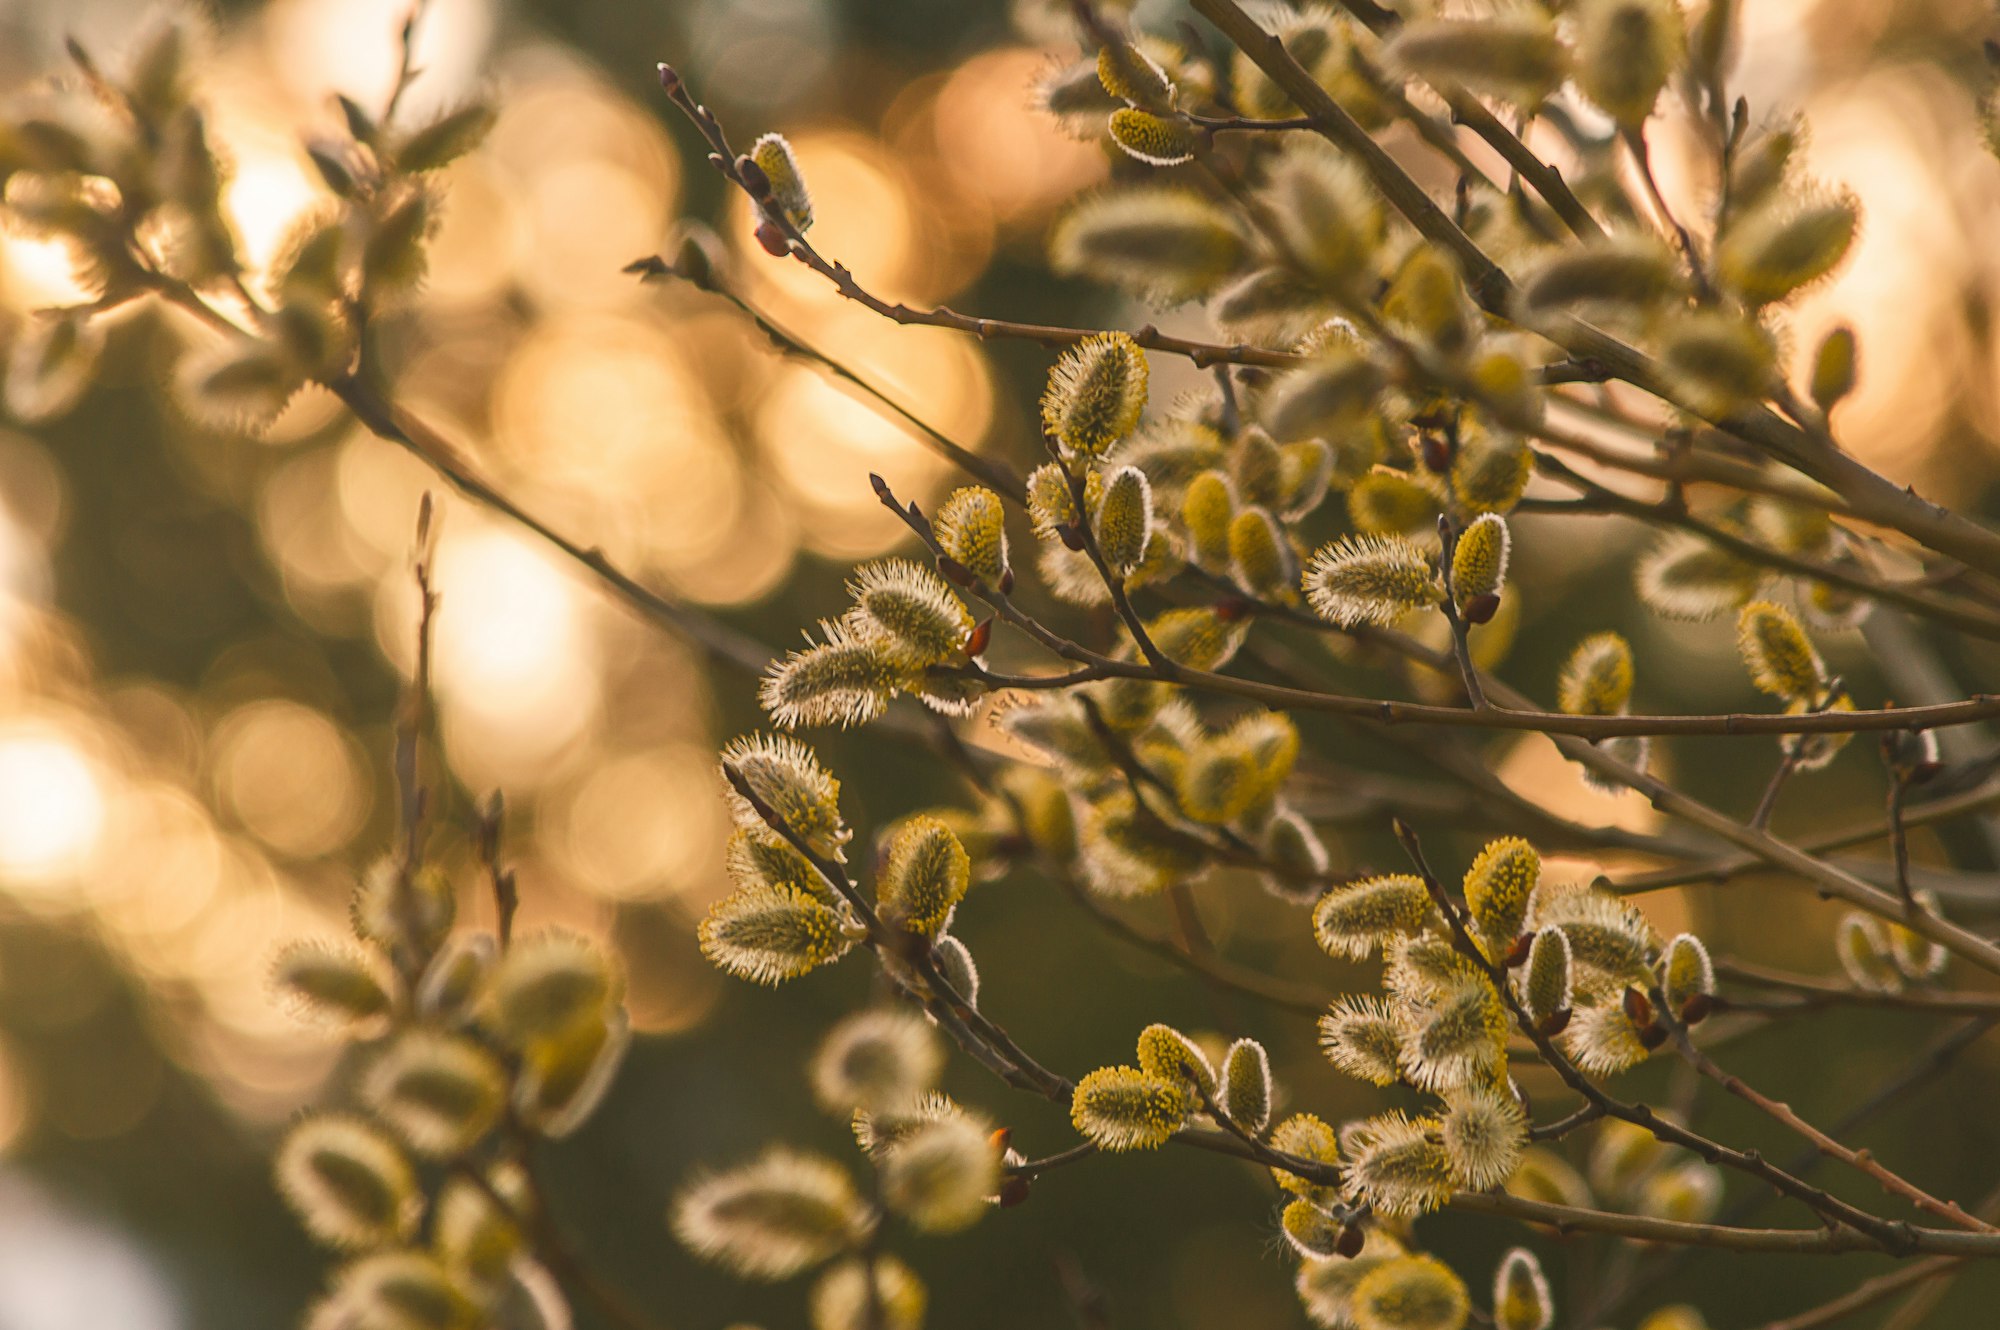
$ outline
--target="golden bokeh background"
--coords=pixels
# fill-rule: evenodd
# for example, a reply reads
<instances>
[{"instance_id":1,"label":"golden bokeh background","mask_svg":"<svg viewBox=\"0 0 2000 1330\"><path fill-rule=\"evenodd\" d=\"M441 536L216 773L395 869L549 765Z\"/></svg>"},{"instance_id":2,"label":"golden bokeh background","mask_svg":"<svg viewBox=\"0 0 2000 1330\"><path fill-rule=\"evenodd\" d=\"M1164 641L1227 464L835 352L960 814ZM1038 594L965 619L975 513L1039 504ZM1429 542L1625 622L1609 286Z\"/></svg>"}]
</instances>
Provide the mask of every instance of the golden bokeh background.
<instances>
[{"instance_id":1,"label":"golden bokeh background","mask_svg":"<svg viewBox=\"0 0 2000 1330\"><path fill-rule=\"evenodd\" d=\"M47 425L0 424L0 1250L38 1234L74 1265L46 1267L77 1302L71 1319L8 1321L9 1282L37 1279L30 1262L0 1255L0 1325L9 1330L269 1326L293 1316L317 1278L303 1244L222 1214L233 1206L283 1229L257 1161L272 1132L341 1073L340 1046L302 1032L267 985L272 952L287 938L340 932L348 887L381 849L392 817L385 753L397 688L413 669L414 593L407 571L414 509L437 478L309 391L255 438L196 426L166 398L171 350L196 330L137 306L119 313L105 382L71 415ZM793 332L841 357L953 436L1026 458L1040 353L880 321L799 266L768 259L650 82L653 60L673 57L738 134L784 130L810 173L820 221L813 238L884 297L1049 319L1143 320L1040 271L1040 239L1057 207L1106 173L1102 150L1067 137L1033 108L1029 85L1057 56L1008 26L1005 4L899 0L436 0L418 31L413 116L485 95L502 110L488 143L454 168L425 291L392 334L396 397L478 459L523 506L673 596L721 612L780 645L830 603L848 564L895 548L902 528L876 504L868 471L927 501L951 476L906 428L807 364L782 358L735 309L691 289L641 284L620 272L692 213L715 223L747 294ZM681 1171L729 1145L700 1129L785 1084L834 1000L727 993L693 950L692 924L720 890L725 817L712 772L715 747L753 719L748 686L624 609L534 537L455 498L444 500L435 674L441 756L464 792L505 791L527 927L558 922L609 937L628 958L642 1051L587 1157L643 1162L648 1196L582 1200L615 1266L669 1258L658 1209ZM1863 329L1864 374L1841 419L1843 441L1871 464L1952 504L1977 506L2000 470L2000 344L1988 333L2000 280L2000 166L1980 143L1978 45L1994 21L1980 0L1746 0L1742 90L1760 111L1803 110L1814 174L1861 199L1865 229L1849 266L1795 311L1788 345L1803 355L1837 322ZM390 87L405 0L275 0L222 11L200 77L233 172L226 207L257 267L320 195L301 141L335 128L334 91L377 105ZM1297 1324L1284 1270L1228 1177L1205 1170L1193 1195L1235 1195L1230 1215L1194 1213L1147 1267L1176 1271L1146 1325ZM145 10L134 0L14 0L0 7L0 84L23 89L57 68L66 33L115 61ZM0 235L0 324L80 295L59 245ZM733 1316L730 1287L694 1275L663 1325L723 1325ZM901 757L862 786L884 817L934 797ZM1524 742L1501 768L1522 789L1569 790L1553 749ZM1276 944L1292 920L1216 902L1212 931ZM1669 123L1655 143L1666 190L1684 200L1702 187ZM1125 1190L1049 1239L1075 1243L1084 1220L1176 1194L1125 1169ZM1604 587L1574 554L1535 565L1552 589ZM1060 951L1024 962L1019 982L1060 1003ZM770 1065L738 1085L718 1059L746 1039ZM1585 818L1642 818L1623 800L1596 807L1582 787L1558 794ZM1051 1286L1047 1256L1024 1234L1008 1250ZM1120 978L1163 989L1169 978L1120 954ZM1699 658L1714 646L1653 634L1646 646ZM163 1159L181 1138L206 1175ZM795 1103L748 1121L810 1122ZM1163 401L1185 370L1159 366Z\"/></svg>"}]
</instances>

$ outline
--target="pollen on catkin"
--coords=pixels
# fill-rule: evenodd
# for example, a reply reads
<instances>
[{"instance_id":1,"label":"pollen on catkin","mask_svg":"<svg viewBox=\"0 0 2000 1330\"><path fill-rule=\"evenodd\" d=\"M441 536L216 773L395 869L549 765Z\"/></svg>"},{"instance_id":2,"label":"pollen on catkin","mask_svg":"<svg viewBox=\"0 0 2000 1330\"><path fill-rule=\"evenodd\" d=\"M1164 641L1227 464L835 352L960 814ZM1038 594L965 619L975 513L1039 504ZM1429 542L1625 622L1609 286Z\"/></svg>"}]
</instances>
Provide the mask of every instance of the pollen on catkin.
<instances>
[{"instance_id":1,"label":"pollen on catkin","mask_svg":"<svg viewBox=\"0 0 2000 1330\"><path fill-rule=\"evenodd\" d=\"M772 201L780 212L801 233L813 225L814 215L810 193L790 143L779 133L767 133L754 142L749 155L770 182Z\"/></svg>"},{"instance_id":2,"label":"pollen on catkin","mask_svg":"<svg viewBox=\"0 0 2000 1330\"><path fill-rule=\"evenodd\" d=\"M1141 561L1152 530L1153 504L1151 487L1143 472L1131 465L1114 470L1105 483L1104 496L1095 517L1095 534L1100 553L1112 570L1122 576L1131 573Z\"/></svg>"},{"instance_id":3,"label":"pollen on catkin","mask_svg":"<svg viewBox=\"0 0 2000 1330\"><path fill-rule=\"evenodd\" d=\"M1067 451L1087 457L1099 457L1136 428L1146 403L1149 371L1145 355L1129 335L1114 332L1094 335L1065 352L1051 372L1041 404L1043 426Z\"/></svg>"},{"instance_id":4,"label":"pollen on catkin","mask_svg":"<svg viewBox=\"0 0 2000 1330\"><path fill-rule=\"evenodd\" d=\"M1229 536L1235 505L1226 479L1219 471L1203 471L1190 481L1182 497L1180 514L1183 529L1187 535L1190 559L1204 569L1216 572L1227 570L1230 564Z\"/></svg>"},{"instance_id":5,"label":"pollen on catkin","mask_svg":"<svg viewBox=\"0 0 2000 1330\"><path fill-rule=\"evenodd\" d=\"M822 1157L774 1146L751 1163L704 1178L682 1192L673 1206L672 1225L681 1242L694 1253L749 1279L784 1280L857 1244L873 1224L845 1169Z\"/></svg>"},{"instance_id":6,"label":"pollen on catkin","mask_svg":"<svg viewBox=\"0 0 2000 1330\"><path fill-rule=\"evenodd\" d=\"M1496 1272L1493 1297L1493 1314L1495 1330L1548 1330L1554 1318L1554 1305L1548 1282L1539 1261L1530 1250L1517 1247L1506 1253Z\"/></svg>"},{"instance_id":7,"label":"pollen on catkin","mask_svg":"<svg viewBox=\"0 0 2000 1330\"><path fill-rule=\"evenodd\" d=\"M1423 880L1413 875L1384 875L1365 879L1326 891L1313 910L1314 933L1322 948L1334 957L1363 959L1395 935L1418 932L1428 918L1433 904Z\"/></svg>"},{"instance_id":8,"label":"pollen on catkin","mask_svg":"<svg viewBox=\"0 0 2000 1330\"><path fill-rule=\"evenodd\" d=\"M1162 115L1136 107L1124 107L1113 111L1109 118L1109 131L1112 141L1129 156L1149 165L1166 167L1183 164L1193 159L1197 139L1196 132L1188 122L1178 117Z\"/></svg>"},{"instance_id":9,"label":"pollen on catkin","mask_svg":"<svg viewBox=\"0 0 2000 1330\"><path fill-rule=\"evenodd\" d=\"M1609 1075L1625 1070L1646 1060L1652 1052L1622 1004L1614 1001L1597 1006L1577 1009L1561 1037L1566 1051L1578 1067L1593 1075Z\"/></svg>"},{"instance_id":10,"label":"pollen on catkin","mask_svg":"<svg viewBox=\"0 0 2000 1330\"><path fill-rule=\"evenodd\" d=\"M1106 92L1136 107L1162 112L1171 109L1176 90L1171 78L1158 62L1136 45L1121 41L1106 43L1100 47L1096 61L1097 78Z\"/></svg>"},{"instance_id":11,"label":"pollen on catkin","mask_svg":"<svg viewBox=\"0 0 2000 1330\"><path fill-rule=\"evenodd\" d=\"M732 976L774 986L841 957L853 946L843 915L822 899L792 886L746 886L716 902L696 930L701 953L713 964Z\"/></svg>"},{"instance_id":12,"label":"pollen on catkin","mask_svg":"<svg viewBox=\"0 0 2000 1330\"><path fill-rule=\"evenodd\" d=\"M970 884L970 857L948 823L930 814L918 814L904 820L891 840L877 884L878 905L885 922L909 932L933 936L947 929L952 914Z\"/></svg>"},{"instance_id":13,"label":"pollen on catkin","mask_svg":"<svg viewBox=\"0 0 2000 1330\"><path fill-rule=\"evenodd\" d=\"M1359 535L1345 537L1319 549L1305 571L1302 584L1313 609L1324 618L1345 628L1365 623L1388 627L1411 610L1436 606L1443 596L1429 558L1419 546L1401 537Z\"/></svg>"},{"instance_id":14,"label":"pollen on catkin","mask_svg":"<svg viewBox=\"0 0 2000 1330\"><path fill-rule=\"evenodd\" d=\"M1462 886L1471 918L1483 950L1495 961L1504 956L1522 929L1531 896L1539 881L1541 864L1539 853L1526 841L1515 836L1488 842L1465 873Z\"/></svg>"},{"instance_id":15,"label":"pollen on catkin","mask_svg":"<svg viewBox=\"0 0 2000 1330\"><path fill-rule=\"evenodd\" d=\"M1785 701L1817 701L1825 686L1825 666L1792 612L1770 601L1755 601L1743 607L1738 619L1738 651L1757 689Z\"/></svg>"},{"instance_id":16,"label":"pollen on catkin","mask_svg":"<svg viewBox=\"0 0 2000 1330\"><path fill-rule=\"evenodd\" d=\"M956 488L937 509L933 519L933 530L941 548L990 587L998 587L1009 566L1003 502L997 493L980 485Z\"/></svg>"},{"instance_id":17,"label":"pollen on catkin","mask_svg":"<svg viewBox=\"0 0 2000 1330\"><path fill-rule=\"evenodd\" d=\"M1297 1113L1287 1117L1273 1128L1269 1143L1273 1149L1323 1166L1330 1171L1340 1162L1341 1155L1338 1135L1328 1123L1311 1113ZM1323 1201L1334 1199L1338 1194L1338 1189L1274 1166L1271 1171L1274 1180L1282 1189L1310 1200Z\"/></svg>"},{"instance_id":18,"label":"pollen on catkin","mask_svg":"<svg viewBox=\"0 0 2000 1330\"><path fill-rule=\"evenodd\" d=\"M839 814L839 781L822 767L812 749L789 736L754 733L733 739L722 751L719 764L726 770L734 770L756 797L814 853L843 861L843 847L852 835ZM725 796L736 826L773 830L753 803L725 779Z\"/></svg>"},{"instance_id":19,"label":"pollen on catkin","mask_svg":"<svg viewBox=\"0 0 2000 1330\"><path fill-rule=\"evenodd\" d=\"M1143 1029L1137 1039L1136 1057L1141 1070L1150 1076L1170 1081L1188 1083L1207 1095L1213 1096L1217 1088L1216 1074L1207 1057L1186 1035L1168 1025L1156 1023Z\"/></svg>"},{"instance_id":20,"label":"pollen on catkin","mask_svg":"<svg viewBox=\"0 0 2000 1330\"><path fill-rule=\"evenodd\" d=\"M1327 1013L1318 1019L1319 1045L1331 1063L1346 1074L1384 1088L1400 1081L1401 1034L1395 1018L1385 1000L1376 994L1347 995L1335 1000Z\"/></svg>"},{"instance_id":21,"label":"pollen on catkin","mask_svg":"<svg viewBox=\"0 0 2000 1330\"><path fill-rule=\"evenodd\" d=\"M1498 594L1505 582L1510 551L1510 534L1504 518L1490 512L1478 517L1460 533L1454 548L1452 562L1452 581L1457 603L1462 607L1478 597Z\"/></svg>"},{"instance_id":22,"label":"pollen on catkin","mask_svg":"<svg viewBox=\"0 0 2000 1330\"><path fill-rule=\"evenodd\" d=\"M1649 959L1658 945L1658 936L1648 919L1626 900L1604 892L1569 884L1545 883L1536 890L1530 906L1528 925L1537 930L1555 927L1563 929L1574 966L1593 973L1609 983L1647 985L1651 976ZM1578 975L1575 981L1581 986L1586 976Z\"/></svg>"},{"instance_id":23,"label":"pollen on catkin","mask_svg":"<svg viewBox=\"0 0 2000 1330\"><path fill-rule=\"evenodd\" d=\"M1136 1067L1116 1066L1096 1069L1080 1079L1072 1096L1071 1119L1077 1131L1101 1149L1112 1152L1160 1148L1182 1125L1195 1105L1187 1089L1180 1082L1150 1075Z\"/></svg>"}]
</instances>

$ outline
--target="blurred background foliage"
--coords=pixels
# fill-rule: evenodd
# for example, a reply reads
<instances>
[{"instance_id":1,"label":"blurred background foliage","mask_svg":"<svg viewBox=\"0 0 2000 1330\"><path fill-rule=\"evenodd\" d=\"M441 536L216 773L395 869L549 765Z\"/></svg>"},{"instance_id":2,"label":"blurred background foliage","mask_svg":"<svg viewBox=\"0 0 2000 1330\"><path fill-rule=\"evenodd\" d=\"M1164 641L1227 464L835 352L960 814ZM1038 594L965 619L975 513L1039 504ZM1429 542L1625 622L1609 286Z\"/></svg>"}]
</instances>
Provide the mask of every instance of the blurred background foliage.
<instances>
[{"instance_id":1,"label":"blurred background foliage","mask_svg":"<svg viewBox=\"0 0 2000 1330\"><path fill-rule=\"evenodd\" d=\"M118 315L105 382L58 422L0 427L0 1330L254 1330L291 1323L321 1280L320 1263L270 1192L266 1156L279 1126L343 1075L334 1042L303 1033L270 996L267 969L281 939L338 932L348 890L392 825L386 739L415 617L404 562L424 471L311 392L254 439L194 425L166 388L178 324L142 305ZM487 145L454 168L426 294L386 329L400 400L471 447L525 505L684 599L714 607L773 644L833 606L848 565L898 543L865 473L927 501L948 478L905 432L804 365L777 359L738 314L709 297L620 275L685 213L717 222L754 297L786 324L864 369L954 435L1027 459L1044 354L883 323L755 249L747 221L657 93L652 62L671 57L737 134L788 132L818 195L818 242L886 296L1068 323L1144 319L1042 271L1040 239L1060 203L1109 169L1100 147L1067 139L1033 109L1030 82L1056 58L995 0L437 0L418 34L413 113L488 94L502 115ZM459 864L471 798L504 789L528 927L558 922L612 938L629 966L638 1043L604 1111L550 1159L559 1215L583 1250L664 1327L802 1324L799 1288L747 1288L687 1257L665 1233L664 1202L692 1169L740 1158L773 1136L839 1154L846 1129L812 1110L799 1069L819 1034L866 995L867 967L845 966L774 993L725 983L696 954L691 927L723 886L714 747L757 721L748 681L719 675L520 533L455 500L445 506L437 669L442 749L462 794L443 810ZM1980 147L1978 41L1993 23L1983 0L1752 0L1738 81L1755 108L1804 107L1815 172L1860 196L1866 224L1853 263L1793 319L1794 352L1843 319L1863 329L1866 370L1843 435L1873 465L1957 507L1993 512L2000 448L2000 347L1991 336L2000 168ZM1112 1159L1056 1175L967 1238L908 1246L941 1326L1303 1326L1263 1180L1241 1164L1199 1156ZM961 930L987 967L987 1006L1058 1068L1116 1062L1147 1020L1264 1039L1288 1075L1295 1103L1337 1120L1374 1099L1313 1054L1311 1024L1219 996L1095 929L1050 884L1023 875L979 888ZM317 190L300 139L335 125L334 91L377 104L390 85L405 0L276 0L221 5L201 78L234 173L227 206L253 262L267 262ZM1544 695L1575 622L1631 636L1651 710L1719 710L1744 700L1725 626L1670 630L1636 612L1626 569L1642 533L1609 519L1523 549L1541 593L1505 674ZM1996 1174L2000 1072L1988 1047L1869 1130L1922 1183L1976 1193ZM1751 1044L1764 1084L1808 1111L1861 1099L1926 1037L1903 1013L1800 1022ZM1754 1323L1866 1275L1867 1259L1715 1257L1684 1268L1658 1295L1696 1302L1719 1329ZM138 0L0 2L0 87L23 88L60 68L65 34L115 60L146 12ZM1766 960L1826 969L1829 918L1744 880L1720 892L1647 901L1664 926L1696 910L1712 943L1754 935ZM1202 889L1209 930L1246 962L1335 987L1357 980L1312 947L1300 914L1226 878ZM946 772L924 753L849 737L823 743L863 829L940 798ZM1645 823L1644 803L1587 794L1544 739L1494 746L1500 774L1575 817ZM75 296L59 249L0 236L0 301L10 339L24 312ZM1031 1154L1073 1139L1060 1114L959 1067L946 1088L989 1109ZM1739 747L1687 742L1665 757L1693 793L1747 803L1765 774ZM1879 800L1879 773L1850 761L1780 815L1795 830ZM1425 1222L1432 1247L1483 1272L1513 1235L1446 1214ZM1966 1276L1931 1325L1990 1327L2000 1272ZM1609 1250L1583 1239L1539 1244L1561 1293ZM1378 828L1339 845L1349 866L1390 861ZM1761 1143L1762 1124L1718 1106L1708 1129ZM1669 127L1654 150L1669 193L1686 186ZM2000 678L1993 655L1948 661L1974 688ZM1352 732L1307 725L1307 739L1370 758ZM1192 385L1186 366L1159 364L1158 401ZM1860 639L1831 643L1835 668L1863 668Z\"/></svg>"}]
</instances>

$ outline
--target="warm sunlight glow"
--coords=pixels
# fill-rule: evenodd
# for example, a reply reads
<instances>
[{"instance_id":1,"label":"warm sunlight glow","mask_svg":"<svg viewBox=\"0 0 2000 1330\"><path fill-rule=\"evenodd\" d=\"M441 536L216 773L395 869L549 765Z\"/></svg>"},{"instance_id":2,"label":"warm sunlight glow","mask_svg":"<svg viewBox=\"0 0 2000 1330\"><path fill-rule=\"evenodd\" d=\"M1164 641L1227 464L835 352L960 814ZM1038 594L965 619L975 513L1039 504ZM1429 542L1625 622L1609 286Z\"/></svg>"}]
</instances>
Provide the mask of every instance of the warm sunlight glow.
<instances>
[{"instance_id":1,"label":"warm sunlight glow","mask_svg":"<svg viewBox=\"0 0 2000 1330\"><path fill-rule=\"evenodd\" d=\"M102 834L106 816L105 795L92 763L72 740L50 726L23 722L0 731L0 882L32 888L70 877L85 867Z\"/></svg>"}]
</instances>

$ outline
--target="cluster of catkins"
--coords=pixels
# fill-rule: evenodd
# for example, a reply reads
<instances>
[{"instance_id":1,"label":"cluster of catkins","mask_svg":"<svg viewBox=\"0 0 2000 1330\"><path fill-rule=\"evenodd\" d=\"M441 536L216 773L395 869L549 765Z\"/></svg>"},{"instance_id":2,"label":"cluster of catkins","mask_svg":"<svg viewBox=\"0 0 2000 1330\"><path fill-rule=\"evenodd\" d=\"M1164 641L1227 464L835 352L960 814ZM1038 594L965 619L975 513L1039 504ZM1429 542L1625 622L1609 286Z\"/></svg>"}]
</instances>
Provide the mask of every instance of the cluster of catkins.
<instances>
[{"instance_id":1,"label":"cluster of catkins","mask_svg":"<svg viewBox=\"0 0 2000 1330\"><path fill-rule=\"evenodd\" d=\"M945 1053L929 1020L906 1007L876 1007L844 1017L826 1036L809 1069L815 1100L826 1110L849 1121L855 1142L875 1171L874 1185L865 1196L842 1165L822 1156L776 1146L748 1164L713 1174L685 1188L672 1210L673 1229L689 1249L750 1279L781 1280L821 1267L809 1300L813 1330L914 1330L922 1324L927 1297L924 1285L902 1260L881 1249L882 1228L893 1218L924 1234L954 1233L973 1225L992 1207L1019 1199L1027 1184L1006 1172L1024 1161L1008 1144L1008 1132L934 1089Z\"/></svg>"},{"instance_id":2,"label":"cluster of catkins","mask_svg":"<svg viewBox=\"0 0 2000 1330\"><path fill-rule=\"evenodd\" d=\"M450 882L434 868L409 873L385 861L355 893L353 942L296 942L279 957L275 978L281 993L309 1019L338 1029L356 1044L355 1107L314 1112L295 1122L278 1148L275 1169L279 1189L314 1239L346 1256L305 1324L314 1329L466 1330L497 1323L555 1330L570 1323L561 1292L536 1257L531 1235L540 1218L522 1155L528 1142L568 1135L589 1116L610 1084L630 1038L620 974L600 947L566 931L536 933L505 945L489 933L453 932L455 901Z\"/></svg>"},{"instance_id":3,"label":"cluster of catkins","mask_svg":"<svg viewBox=\"0 0 2000 1330\"><path fill-rule=\"evenodd\" d=\"M310 140L306 152L328 194L296 224L262 279L246 273L240 244L221 206L230 167L210 140L208 117L192 95L204 36L185 13L172 13L142 35L120 78L103 71L80 44L69 46L79 77L40 89L0 124L0 176L7 219L27 234L61 242L90 301L36 315L14 341L5 384L6 407L21 420L42 420L67 412L93 381L105 342L105 314L137 298L176 287L241 308L247 333L229 331L184 354L175 376L178 400L195 419L229 427L266 424L308 380L331 381L351 371L360 353L359 330L373 311L410 293L421 280L441 201L434 174L478 145L495 120L490 106L469 104L411 130L391 129L349 98L340 98L346 135Z\"/></svg>"}]
</instances>

